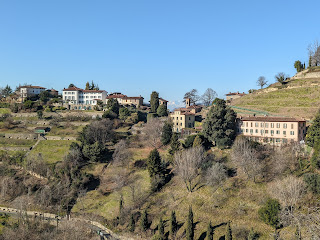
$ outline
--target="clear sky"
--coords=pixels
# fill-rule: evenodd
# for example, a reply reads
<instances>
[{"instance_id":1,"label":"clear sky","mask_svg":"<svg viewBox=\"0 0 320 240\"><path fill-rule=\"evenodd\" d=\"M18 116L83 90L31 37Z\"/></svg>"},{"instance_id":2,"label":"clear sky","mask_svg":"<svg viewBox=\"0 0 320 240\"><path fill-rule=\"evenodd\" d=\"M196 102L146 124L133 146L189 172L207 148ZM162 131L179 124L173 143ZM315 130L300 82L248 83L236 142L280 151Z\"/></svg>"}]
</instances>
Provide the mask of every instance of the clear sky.
<instances>
[{"instance_id":1,"label":"clear sky","mask_svg":"<svg viewBox=\"0 0 320 240\"><path fill-rule=\"evenodd\" d=\"M26 83L56 89L60 91L71 83L83 88L86 82L93 80L100 88L110 92L119 91L130 96L143 95L148 102L151 91L155 90L159 92L161 97L173 102L182 101L184 93L195 87L202 94L207 87L214 89L221 98L230 91L246 91L256 87L256 79L263 74L270 83L274 82L274 75L281 71L291 75L295 75L294 60L308 61L307 46L315 40L320 40L320 25L319 17L320 1L270 0L237 0L227 1L205 0L90 0L37 0L0 0L0 87L8 84L12 87Z\"/></svg>"}]
</instances>

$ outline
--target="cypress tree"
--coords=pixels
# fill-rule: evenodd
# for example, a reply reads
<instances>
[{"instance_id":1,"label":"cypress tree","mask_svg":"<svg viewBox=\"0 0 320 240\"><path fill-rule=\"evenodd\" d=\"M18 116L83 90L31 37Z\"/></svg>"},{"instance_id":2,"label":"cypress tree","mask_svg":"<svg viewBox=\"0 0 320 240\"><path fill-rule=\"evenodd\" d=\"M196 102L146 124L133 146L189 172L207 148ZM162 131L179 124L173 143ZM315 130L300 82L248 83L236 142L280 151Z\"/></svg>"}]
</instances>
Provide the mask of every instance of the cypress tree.
<instances>
[{"instance_id":1,"label":"cypress tree","mask_svg":"<svg viewBox=\"0 0 320 240\"><path fill-rule=\"evenodd\" d=\"M148 157L147 163L147 167L150 177L153 177L157 175L161 175L162 166L161 162L161 158L157 149L153 149L150 153Z\"/></svg>"},{"instance_id":2,"label":"cypress tree","mask_svg":"<svg viewBox=\"0 0 320 240\"><path fill-rule=\"evenodd\" d=\"M208 240L213 240L213 229L211 224L211 220L208 225L207 232L206 240L207 239Z\"/></svg>"},{"instance_id":3,"label":"cypress tree","mask_svg":"<svg viewBox=\"0 0 320 240\"><path fill-rule=\"evenodd\" d=\"M153 113L157 113L157 110L159 106L159 96L158 92L154 91L151 94L150 100L151 110Z\"/></svg>"},{"instance_id":4,"label":"cypress tree","mask_svg":"<svg viewBox=\"0 0 320 240\"><path fill-rule=\"evenodd\" d=\"M129 230L130 232L134 232L135 230L135 222L133 214L131 214L131 216L129 224Z\"/></svg>"},{"instance_id":5,"label":"cypress tree","mask_svg":"<svg viewBox=\"0 0 320 240\"><path fill-rule=\"evenodd\" d=\"M170 235L172 239L173 239L176 233L178 227L178 223L177 223L175 211L173 211L171 212L170 225Z\"/></svg>"},{"instance_id":6,"label":"cypress tree","mask_svg":"<svg viewBox=\"0 0 320 240\"><path fill-rule=\"evenodd\" d=\"M164 224L161 216L158 227L159 233L159 238L160 240L164 240Z\"/></svg>"},{"instance_id":7,"label":"cypress tree","mask_svg":"<svg viewBox=\"0 0 320 240\"><path fill-rule=\"evenodd\" d=\"M119 223L122 224L123 209L123 197L121 194L119 202Z\"/></svg>"},{"instance_id":8,"label":"cypress tree","mask_svg":"<svg viewBox=\"0 0 320 240\"><path fill-rule=\"evenodd\" d=\"M187 221L186 232L186 239L189 240L193 240L194 238L194 230L193 213L191 205L189 208L189 212Z\"/></svg>"},{"instance_id":9,"label":"cypress tree","mask_svg":"<svg viewBox=\"0 0 320 240\"><path fill-rule=\"evenodd\" d=\"M140 224L141 230L145 232L148 228L148 215L146 210L144 210L142 215L141 218Z\"/></svg>"},{"instance_id":10,"label":"cypress tree","mask_svg":"<svg viewBox=\"0 0 320 240\"><path fill-rule=\"evenodd\" d=\"M308 67L309 69L312 65L312 56L310 54L309 59Z\"/></svg>"},{"instance_id":11,"label":"cypress tree","mask_svg":"<svg viewBox=\"0 0 320 240\"><path fill-rule=\"evenodd\" d=\"M168 145L170 143L172 136L173 132L172 134L172 124L168 122L165 122L165 123L162 130L161 141L163 145Z\"/></svg>"},{"instance_id":12,"label":"cypress tree","mask_svg":"<svg viewBox=\"0 0 320 240\"><path fill-rule=\"evenodd\" d=\"M232 240L232 232L230 224L230 220L227 224L225 238L225 240Z\"/></svg>"}]
</instances>

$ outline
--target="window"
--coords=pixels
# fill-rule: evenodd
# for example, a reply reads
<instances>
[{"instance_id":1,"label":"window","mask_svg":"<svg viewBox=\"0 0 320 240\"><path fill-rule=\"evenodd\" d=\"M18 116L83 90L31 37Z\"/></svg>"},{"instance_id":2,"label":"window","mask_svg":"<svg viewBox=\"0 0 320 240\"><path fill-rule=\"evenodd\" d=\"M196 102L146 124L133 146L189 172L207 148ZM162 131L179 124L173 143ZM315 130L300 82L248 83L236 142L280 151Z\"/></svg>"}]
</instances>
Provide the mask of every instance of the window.
<instances>
[{"instance_id":1,"label":"window","mask_svg":"<svg viewBox=\"0 0 320 240\"><path fill-rule=\"evenodd\" d=\"M268 130L265 130L265 133L268 134Z\"/></svg>"},{"instance_id":2,"label":"window","mask_svg":"<svg viewBox=\"0 0 320 240\"><path fill-rule=\"evenodd\" d=\"M278 128L280 128L280 123L277 123L276 126Z\"/></svg>"},{"instance_id":3,"label":"window","mask_svg":"<svg viewBox=\"0 0 320 240\"><path fill-rule=\"evenodd\" d=\"M246 122L246 127L248 127L248 122Z\"/></svg>"},{"instance_id":4,"label":"window","mask_svg":"<svg viewBox=\"0 0 320 240\"><path fill-rule=\"evenodd\" d=\"M286 135L286 131L283 131L283 135L285 136Z\"/></svg>"},{"instance_id":5,"label":"window","mask_svg":"<svg viewBox=\"0 0 320 240\"><path fill-rule=\"evenodd\" d=\"M274 135L274 130L271 130L271 135Z\"/></svg>"},{"instance_id":6,"label":"window","mask_svg":"<svg viewBox=\"0 0 320 240\"><path fill-rule=\"evenodd\" d=\"M251 127L253 127L253 123L251 121Z\"/></svg>"},{"instance_id":7,"label":"window","mask_svg":"<svg viewBox=\"0 0 320 240\"><path fill-rule=\"evenodd\" d=\"M243 129L241 129L241 133L243 133Z\"/></svg>"},{"instance_id":8,"label":"window","mask_svg":"<svg viewBox=\"0 0 320 240\"><path fill-rule=\"evenodd\" d=\"M265 123L265 128L268 128L269 126L269 124L267 123Z\"/></svg>"},{"instance_id":9,"label":"window","mask_svg":"<svg viewBox=\"0 0 320 240\"><path fill-rule=\"evenodd\" d=\"M250 133L253 134L253 129L250 129Z\"/></svg>"},{"instance_id":10,"label":"window","mask_svg":"<svg viewBox=\"0 0 320 240\"><path fill-rule=\"evenodd\" d=\"M190 116L189 119L190 120L191 120Z\"/></svg>"},{"instance_id":11,"label":"window","mask_svg":"<svg viewBox=\"0 0 320 240\"><path fill-rule=\"evenodd\" d=\"M260 123L260 127L263 128L264 127L264 123Z\"/></svg>"},{"instance_id":12,"label":"window","mask_svg":"<svg viewBox=\"0 0 320 240\"><path fill-rule=\"evenodd\" d=\"M175 124L178 125L178 123Z\"/></svg>"},{"instance_id":13,"label":"window","mask_svg":"<svg viewBox=\"0 0 320 240\"><path fill-rule=\"evenodd\" d=\"M290 131L290 135L294 135L294 131Z\"/></svg>"},{"instance_id":14,"label":"window","mask_svg":"<svg viewBox=\"0 0 320 240\"><path fill-rule=\"evenodd\" d=\"M287 128L287 124L285 122L283 125L284 130L285 129Z\"/></svg>"},{"instance_id":15,"label":"window","mask_svg":"<svg viewBox=\"0 0 320 240\"><path fill-rule=\"evenodd\" d=\"M271 128L274 128L274 123L271 123Z\"/></svg>"},{"instance_id":16,"label":"window","mask_svg":"<svg viewBox=\"0 0 320 240\"><path fill-rule=\"evenodd\" d=\"M280 132L278 129L276 132L277 135L281 133Z\"/></svg>"},{"instance_id":17,"label":"window","mask_svg":"<svg viewBox=\"0 0 320 240\"><path fill-rule=\"evenodd\" d=\"M248 133L248 129L246 129L246 133Z\"/></svg>"},{"instance_id":18,"label":"window","mask_svg":"<svg viewBox=\"0 0 320 240\"><path fill-rule=\"evenodd\" d=\"M276 139L276 142L279 143L280 143L281 139Z\"/></svg>"},{"instance_id":19,"label":"window","mask_svg":"<svg viewBox=\"0 0 320 240\"><path fill-rule=\"evenodd\" d=\"M180 126L182 126L182 123L180 123Z\"/></svg>"},{"instance_id":20,"label":"window","mask_svg":"<svg viewBox=\"0 0 320 240\"><path fill-rule=\"evenodd\" d=\"M182 117L180 117L180 120L182 120Z\"/></svg>"},{"instance_id":21,"label":"window","mask_svg":"<svg viewBox=\"0 0 320 240\"><path fill-rule=\"evenodd\" d=\"M291 129L293 129L293 124L291 124Z\"/></svg>"},{"instance_id":22,"label":"window","mask_svg":"<svg viewBox=\"0 0 320 240\"><path fill-rule=\"evenodd\" d=\"M263 136L264 130L261 129L260 132L261 136L262 134Z\"/></svg>"},{"instance_id":23,"label":"window","mask_svg":"<svg viewBox=\"0 0 320 240\"><path fill-rule=\"evenodd\" d=\"M259 127L259 123L255 123L255 127Z\"/></svg>"},{"instance_id":24,"label":"window","mask_svg":"<svg viewBox=\"0 0 320 240\"><path fill-rule=\"evenodd\" d=\"M256 128L255 133L258 133L258 129L257 130Z\"/></svg>"},{"instance_id":25,"label":"window","mask_svg":"<svg viewBox=\"0 0 320 240\"><path fill-rule=\"evenodd\" d=\"M177 116L177 121L179 119Z\"/></svg>"}]
</instances>

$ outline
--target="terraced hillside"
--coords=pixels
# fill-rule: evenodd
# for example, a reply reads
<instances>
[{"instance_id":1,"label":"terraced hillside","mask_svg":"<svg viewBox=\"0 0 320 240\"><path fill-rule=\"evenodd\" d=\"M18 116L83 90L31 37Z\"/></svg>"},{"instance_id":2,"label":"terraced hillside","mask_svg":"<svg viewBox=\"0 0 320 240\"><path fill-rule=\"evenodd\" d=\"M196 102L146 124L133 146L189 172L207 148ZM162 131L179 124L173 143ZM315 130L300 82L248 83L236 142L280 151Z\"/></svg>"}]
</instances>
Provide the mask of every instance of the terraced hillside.
<instances>
[{"instance_id":1,"label":"terraced hillside","mask_svg":"<svg viewBox=\"0 0 320 240\"><path fill-rule=\"evenodd\" d=\"M243 108L268 112L272 115L298 117L302 117L308 119L312 119L318 110L320 105L320 78L306 79L295 79L289 80L286 84L282 85L279 83L272 84L268 87L264 89L255 91L255 92L233 101L232 105Z\"/></svg>"}]
</instances>

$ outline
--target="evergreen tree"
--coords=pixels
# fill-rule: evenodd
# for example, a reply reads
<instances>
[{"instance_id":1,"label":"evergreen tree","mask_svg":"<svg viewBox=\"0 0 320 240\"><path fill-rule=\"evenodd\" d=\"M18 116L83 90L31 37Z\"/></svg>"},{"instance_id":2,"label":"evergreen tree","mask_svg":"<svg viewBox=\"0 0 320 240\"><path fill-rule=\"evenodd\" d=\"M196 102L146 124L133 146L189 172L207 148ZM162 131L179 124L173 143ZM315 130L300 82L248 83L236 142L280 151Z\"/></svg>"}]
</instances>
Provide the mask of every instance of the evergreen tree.
<instances>
[{"instance_id":1,"label":"evergreen tree","mask_svg":"<svg viewBox=\"0 0 320 240\"><path fill-rule=\"evenodd\" d=\"M308 67L309 69L312 65L312 56L310 55L309 58Z\"/></svg>"},{"instance_id":2,"label":"evergreen tree","mask_svg":"<svg viewBox=\"0 0 320 240\"><path fill-rule=\"evenodd\" d=\"M118 99L112 98L108 100L106 107L117 115L119 114L119 110L120 106L117 100Z\"/></svg>"},{"instance_id":3,"label":"evergreen tree","mask_svg":"<svg viewBox=\"0 0 320 240\"><path fill-rule=\"evenodd\" d=\"M296 62L295 60L294 67L296 68L297 72L299 72L303 70L303 65L298 59Z\"/></svg>"},{"instance_id":4,"label":"evergreen tree","mask_svg":"<svg viewBox=\"0 0 320 240\"><path fill-rule=\"evenodd\" d=\"M193 240L194 238L194 230L193 213L191 205L189 208L189 212L187 221L186 232L186 239L189 240Z\"/></svg>"},{"instance_id":5,"label":"evergreen tree","mask_svg":"<svg viewBox=\"0 0 320 240\"><path fill-rule=\"evenodd\" d=\"M38 119L42 119L43 117L43 112L44 111L41 110L37 111L37 113Z\"/></svg>"},{"instance_id":6,"label":"evergreen tree","mask_svg":"<svg viewBox=\"0 0 320 240\"><path fill-rule=\"evenodd\" d=\"M168 113L167 108L165 104L161 104L157 109L157 115L160 117L168 116Z\"/></svg>"},{"instance_id":7,"label":"evergreen tree","mask_svg":"<svg viewBox=\"0 0 320 240\"><path fill-rule=\"evenodd\" d=\"M122 224L123 210L123 197L121 194L119 202L119 223Z\"/></svg>"},{"instance_id":8,"label":"evergreen tree","mask_svg":"<svg viewBox=\"0 0 320 240\"><path fill-rule=\"evenodd\" d=\"M131 216L129 224L129 230L130 232L134 232L135 230L135 222L133 214L131 214Z\"/></svg>"},{"instance_id":9,"label":"evergreen tree","mask_svg":"<svg viewBox=\"0 0 320 240\"><path fill-rule=\"evenodd\" d=\"M303 65L303 70L305 70L305 61Z\"/></svg>"},{"instance_id":10,"label":"evergreen tree","mask_svg":"<svg viewBox=\"0 0 320 240\"><path fill-rule=\"evenodd\" d=\"M273 199L268 199L264 206L259 209L258 213L261 219L262 220L267 224L275 228L277 228L279 223L279 215L281 208L280 209L280 204L277 200Z\"/></svg>"},{"instance_id":11,"label":"evergreen tree","mask_svg":"<svg viewBox=\"0 0 320 240\"><path fill-rule=\"evenodd\" d=\"M1 95L5 96L3 97L7 97L12 93L12 89L11 88L7 83L6 87L1 90Z\"/></svg>"},{"instance_id":12,"label":"evergreen tree","mask_svg":"<svg viewBox=\"0 0 320 240\"><path fill-rule=\"evenodd\" d=\"M159 233L159 238L160 240L164 240L164 224L161 216L158 227Z\"/></svg>"},{"instance_id":13,"label":"evergreen tree","mask_svg":"<svg viewBox=\"0 0 320 240\"><path fill-rule=\"evenodd\" d=\"M127 109L129 108L123 107L121 109L120 107L119 114L119 118L123 120L126 120L130 115L130 111Z\"/></svg>"},{"instance_id":14,"label":"evergreen tree","mask_svg":"<svg viewBox=\"0 0 320 240\"><path fill-rule=\"evenodd\" d=\"M236 114L231 108L227 106L225 101L221 99L217 99L215 105L211 106L203 125L203 132L205 137L210 141L216 144L219 148L223 148L229 146L231 146L236 136Z\"/></svg>"},{"instance_id":15,"label":"evergreen tree","mask_svg":"<svg viewBox=\"0 0 320 240\"><path fill-rule=\"evenodd\" d=\"M149 226L148 225L148 215L146 210L144 210L142 215L141 218L140 224L141 230L145 232L145 230L146 232Z\"/></svg>"},{"instance_id":16,"label":"evergreen tree","mask_svg":"<svg viewBox=\"0 0 320 240\"><path fill-rule=\"evenodd\" d=\"M147 168L149 172L150 177L153 177L157 175L161 175L162 167L161 158L157 149L153 149L150 153L148 157L147 164Z\"/></svg>"},{"instance_id":17,"label":"evergreen tree","mask_svg":"<svg viewBox=\"0 0 320 240\"><path fill-rule=\"evenodd\" d=\"M211 220L208 225L206 237L206 240L213 240L213 229L211 224Z\"/></svg>"},{"instance_id":18,"label":"evergreen tree","mask_svg":"<svg viewBox=\"0 0 320 240\"><path fill-rule=\"evenodd\" d=\"M168 145L170 143L172 136L173 132L172 134L172 124L168 122L165 122L165 123L162 130L161 141L163 145Z\"/></svg>"},{"instance_id":19,"label":"evergreen tree","mask_svg":"<svg viewBox=\"0 0 320 240\"><path fill-rule=\"evenodd\" d=\"M199 135L197 135L194 140L193 143L193 147L203 146L202 145L202 140Z\"/></svg>"},{"instance_id":20,"label":"evergreen tree","mask_svg":"<svg viewBox=\"0 0 320 240\"><path fill-rule=\"evenodd\" d=\"M318 112L312 122L312 124L308 129L305 140L306 140L306 144L311 147L314 147L320 144L320 112Z\"/></svg>"},{"instance_id":21,"label":"evergreen tree","mask_svg":"<svg viewBox=\"0 0 320 240\"><path fill-rule=\"evenodd\" d=\"M90 90L90 84L91 83L87 82L85 88L85 90Z\"/></svg>"},{"instance_id":22,"label":"evergreen tree","mask_svg":"<svg viewBox=\"0 0 320 240\"><path fill-rule=\"evenodd\" d=\"M74 87L76 86L72 83L70 83L68 87L69 88Z\"/></svg>"},{"instance_id":23,"label":"evergreen tree","mask_svg":"<svg viewBox=\"0 0 320 240\"><path fill-rule=\"evenodd\" d=\"M151 108L151 112L156 113L157 113L157 110L159 106L159 96L158 92L154 91L151 93L150 102Z\"/></svg>"},{"instance_id":24,"label":"evergreen tree","mask_svg":"<svg viewBox=\"0 0 320 240\"><path fill-rule=\"evenodd\" d=\"M170 230L169 230L171 238L174 239L176 233L178 229L178 223L177 223L175 211L173 211L171 212L170 225Z\"/></svg>"},{"instance_id":25,"label":"evergreen tree","mask_svg":"<svg viewBox=\"0 0 320 240\"><path fill-rule=\"evenodd\" d=\"M96 87L92 79L92 82L90 86L90 90L95 90L95 86Z\"/></svg>"},{"instance_id":26,"label":"evergreen tree","mask_svg":"<svg viewBox=\"0 0 320 240\"><path fill-rule=\"evenodd\" d=\"M227 224L226 229L225 240L232 240L232 232L230 224L230 220Z\"/></svg>"},{"instance_id":27,"label":"evergreen tree","mask_svg":"<svg viewBox=\"0 0 320 240\"><path fill-rule=\"evenodd\" d=\"M180 150L181 144L179 140L179 134L177 133L173 133L171 139L170 147L169 152L169 154L173 156L175 153L176 152Z\"/></svg>"}]
</instances>

